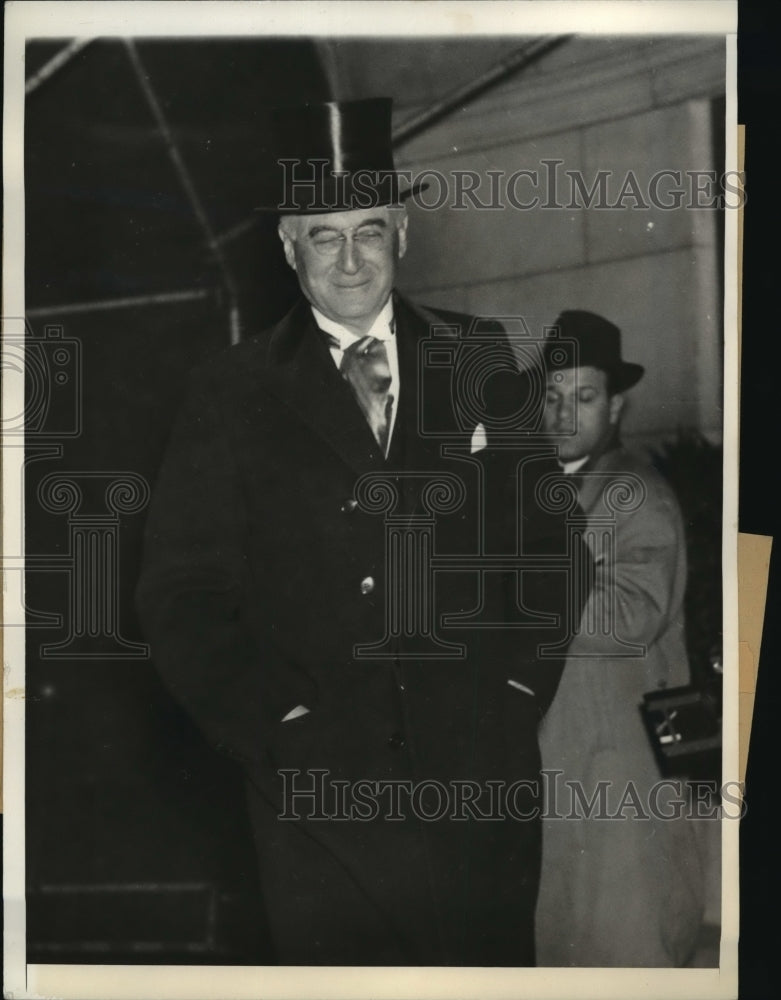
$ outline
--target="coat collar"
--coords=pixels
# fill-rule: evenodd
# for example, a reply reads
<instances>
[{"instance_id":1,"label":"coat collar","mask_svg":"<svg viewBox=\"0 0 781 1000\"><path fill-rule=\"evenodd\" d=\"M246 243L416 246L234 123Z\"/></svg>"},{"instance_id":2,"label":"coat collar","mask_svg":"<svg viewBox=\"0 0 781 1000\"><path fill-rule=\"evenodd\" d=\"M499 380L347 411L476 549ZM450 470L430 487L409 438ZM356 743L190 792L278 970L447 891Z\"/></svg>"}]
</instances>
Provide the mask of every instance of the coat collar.
<instances>
[{"instance_id":1,"label":"coat collar","mask_svg":"<svg viewBox=\"0 0 781 1000\"><path fill-rule=\"evenodd\" d=\"M400 401L400 421L405 437L406 463L408 467L435 468L441 457L442 437L430 434L432 426L441 429L451 427L455 432L453 370L449 376L441 370L426 369L426 360L423 355L423 344L432 336L432 326L439 326L442 343L449 335L457 342L458 334L444 332L444 328L462 325L453 321L448 321L425 308L409 302L396 294L395 309L401 390Z\"/></svg>"},{"instance_id":2,"label":"coat collar","mask_svg":"<svg viewBox=\"0 0 781 1000\"><path fill-rule=\"evenodd\" d=\"M350 389L334 365L325 337L319 331L308 303L302 299L272 332L267 359L267 384L271 391L292 410L359 475L384 468L384 459L363 415L355 401Z\"/></svg>"},{"instance_id":3,"label":"coat collar","mask_svg":"<svg viewBox=\"0 0 781 1000\"><path fill-rule=\"evenodd\" d=\"M320 333L308 303L302 299L272 331L267 353L266 376L268 388L337 452L358 475L387 469L387 465L349 388L335 367L324 336ZM418 425L421 393L426 393L419 380L419 341L428 334L431 319L394 292L394 308L401 389L394 439L398 433L405 436L407 458L411 460L420 442ZM449 400L424 400L424 405L452 405Z\"/></svg>"},{"instance_id":4,"label":"coat collar","mask_svg":"<svg viewBox=\"0 0 781 1000\"><path fill-rule=\"evenodd\" d=\"M605 487L605 476L624 471L628 461L627 453L616 436L611 446L592 457L588 461L576 475L582 476L579 498L580 505L585 514L589 514L595 511L603 496ZM597 475L588 475L595 472Z\"/></svg>"}]
</instances>

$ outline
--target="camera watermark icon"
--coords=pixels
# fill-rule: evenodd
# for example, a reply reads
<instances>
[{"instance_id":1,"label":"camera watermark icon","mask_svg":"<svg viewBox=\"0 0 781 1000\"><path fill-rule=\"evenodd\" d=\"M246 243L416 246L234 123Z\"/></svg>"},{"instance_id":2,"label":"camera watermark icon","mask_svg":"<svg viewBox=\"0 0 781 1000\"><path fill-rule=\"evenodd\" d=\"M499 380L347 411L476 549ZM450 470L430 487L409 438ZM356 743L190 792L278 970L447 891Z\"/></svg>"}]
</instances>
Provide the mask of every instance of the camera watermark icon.
<instances>
[{"instance_id":1,"label":"camera watermark icon","mask_svg":"<svg viewBox=\"0 0 781 1000\"><path fill-rule=\"evenodd\" d=\"M2 432L5 439L24 438L27 443L74 438L81 434L83 424L82 401L82 346L78 338L66 337L62 325L46 324L41 334L36 334L29 322L22 318L3 318L0 354L4 397L12 403L6 406L2 421Z\"/></svg>"},{"instance_id":2,"label":"camera watermark icon","mask_svg":"<svg viewBox=\"0 0 781 1000\"><path fill-rule=\"evenodd\" d=\"M599 637L603 657L643 657L646 647L621 638L616 571L617 519L637 509L645 500L645 485L636 475L583 474L602 495L601 507L587 519L581 509L578 485L562 471L550 472L559 451L555 437L544 431L548 369L579 364L579 343L553 327L543 327L543 337L533 337L523 317L477 317L465 326L463 317L443 318L429 314L429 336L418 343L418 432L451 472L438 463L427 470L367 473L356 483L355 502L364 513L384 516L384 578L380 593L386 605L383 637L354 647L356 658L466 658L463 630L535 630L536 654L539 659L564 657L576 636ZM474 582L472 605L437 608L438 583L444 574L468 576ZM462 538L441 530L451 514L461 516ZM591 588L592 558L599 566L602 587ZM560 587L556 600L540 577L556 578ZM476 427L482 431L485 443L476 447ZM577 418L566 435L577 433Z\"/></svg>"},{"instance_id":3,"label":"camera watermark icon","mask_svg":"<svg viewBox=\"0 0 781 1000\"><path fill-rule=\"evenodd\" d=\"M429 336L419 342L418 387L419 434L425 438L435 438L445 443L471 441L476 425L481 425L493 443L523 442L544 432L543 414L546 396L546 356L554 366L560 358L578 359L579 344L574 339L562 337L557 327L543 327L542 336L532 334L525 319L518 316L474 317L466 328L459 318L449 322L430 315Z\"/></svg>"},{"instance_id":4,"label":"camera watermark icon","mask_svg":"<svg viewBox=\"0 0 781 1000\"><path fill-rule=\"evenodd\" d=\"M462 316L448 321L429 315L429 336L420 341L418 349L418 431L421 437L451 444L468 441L474 444L475 427L480 426L485 442L500 447L515 445L523 447L534 440L540 449L577 436L581 426L579 400L575 399L570 419L551 426L549 420L550 398L562 381L564 370L572 372L576 387L580 385L582 352L580 340L562 334L560 325L543 325L540 334L532 334L524 317L504 315L473 317L465 327Z\"/></svg>"}]
</instances>

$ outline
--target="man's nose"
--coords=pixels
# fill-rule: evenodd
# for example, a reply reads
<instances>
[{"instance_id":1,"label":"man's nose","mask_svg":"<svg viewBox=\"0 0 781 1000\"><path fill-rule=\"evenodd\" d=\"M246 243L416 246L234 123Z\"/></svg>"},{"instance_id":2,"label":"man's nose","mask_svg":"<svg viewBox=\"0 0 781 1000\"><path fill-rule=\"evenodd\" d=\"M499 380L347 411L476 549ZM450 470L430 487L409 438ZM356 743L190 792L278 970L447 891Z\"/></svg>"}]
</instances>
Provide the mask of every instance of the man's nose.
<instances>
[{"instance_id":1,"label":"man's nose","mask_svg":"<svg viewBox=\"0 0 781 1000\"><path fill-rule=\"evenodd\" d=\"M347 235L340 250L339 261L340 269L346 273L352 274L357 272L362 265L362 257L358 246L351 235Z\"/></svg>"},{"instance_id":2,"label":"man's nose","mask_svg":"<svg viewBox=\"0 0 781 1000\"><path fill-rule=\"evenodd\" d=\"M565 399L559 401L557 412L557 420L560 426L564 428L574 428L575 422L575 407L572 401Z\"/></svg>"}]
</instances>

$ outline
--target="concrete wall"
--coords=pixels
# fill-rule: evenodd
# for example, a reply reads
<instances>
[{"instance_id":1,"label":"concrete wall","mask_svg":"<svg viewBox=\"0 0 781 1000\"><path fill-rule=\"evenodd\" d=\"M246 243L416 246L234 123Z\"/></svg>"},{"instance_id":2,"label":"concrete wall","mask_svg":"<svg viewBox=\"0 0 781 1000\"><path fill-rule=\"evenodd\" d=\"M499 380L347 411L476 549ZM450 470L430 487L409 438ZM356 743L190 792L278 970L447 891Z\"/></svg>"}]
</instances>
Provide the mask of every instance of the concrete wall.
<instances>
[{"instance_id":1,"label":"concrete wall","mask_svg":"<svg viewBox=\"0 0 781 1000\"><path fill-rule=\"evenodd\" d=\"M632 393L624 429L629 440L651 443L670 436L678 425L701 429L712 441L720 440L722 379L721 262L717 210L686 205L712 201L705 179L699 195L686 171L724 171L715 161L721 137L714 134L713 105L724 93L725 48L720 38L573 39L526 72L487 93L399 149L396 166L414 173L436 168L448 179L450 197L441 208L428 210L410 202L410 249L402 267L401 287L420 302L489 315L522 315L535 335L564 308L584 308L602 313L623 328L625 358L645 364L648 374ZM396 101L398 122L486 68L487 50L481 42L478 59L445 65L441 47L433 49L438 75L418 69L415 81L418 103ZM463 197L464 209L454 209L453 171L476 171L481 179L476 194L482 203L490 202L489 171L499 171L503 179L521 169L539 172L537 187L525 177L517 183L516 198L527 203L537 194L537 208L513 208L499 180L500 210L480 209ZM357 93L393 92L389 71L391 42L377 52L363 74L345 57L343 76ZM649 188L655 174L662 170L681 171L682 207L667 209L653 205ZM627 181L650 207L639 207L630 190L619 208L598 207L573 190L568 171L579 172L588 188L607 170L602 204L616 204ZM677 178L659 182L657 199L673 205ZM417 199L433 206L440 198L436 181ZM424 46L420 47L416 65L426 67ZM552 172L556 172L557 190L548 183Z\"/></svg>"}]
</instances>

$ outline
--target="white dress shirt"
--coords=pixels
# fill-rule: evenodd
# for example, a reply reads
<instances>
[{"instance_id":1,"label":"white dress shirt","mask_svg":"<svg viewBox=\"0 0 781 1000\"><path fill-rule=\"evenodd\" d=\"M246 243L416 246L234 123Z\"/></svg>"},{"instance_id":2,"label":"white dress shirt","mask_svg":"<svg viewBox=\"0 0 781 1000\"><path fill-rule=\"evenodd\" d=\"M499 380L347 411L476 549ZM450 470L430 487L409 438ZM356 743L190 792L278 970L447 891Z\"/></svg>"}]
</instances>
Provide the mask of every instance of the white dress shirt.
<instances>
[{"instance_id":1,"label":"white dress shirt","mask_svg":"<svg viewBox=\"0 0 781 1000\"><path fill-rule=\"evenodd\" d=\"M385 342L391 378L389 392L392 397L390 429L388 439L390 445L396 418L400 385L400 377L392 298L390 297L365 336L370 336ZM363 338L329 318L312 305L312 313L319 328L335 337L338 341L338 346L330 345L330 352L336 366L340 368L345 348ZM474 453L485 448L487 443L486 433L483 423L478 423L473 433L470 451Z\"/></svg>"},{"instance_id":2,"label":"white dress shirt","mask_svg":"<svg viewBox=\"0 0 781 1000\"><path fill-rule=\"evenodd\" d=\"M318 327L338 340L338 346L330 345L330 352L336 366L340 368L345 349L365 336L370 336L385 343L391 380L388 392L392 397L390 425L388 439L389 446L395 424L400 386L400 378L397 345L395 334L395 322L392 299L390 297L366 334L357 335L342 325L328 318L312 305L311 309Z\"/></svg>"},{"instance_id":3,"label":"white dress shirt","mask_svg":"<svg viewBox=\"0 0 781 1000\"><path fill-rule=\"evenodd\" d=\"M566 475L570 475L576 472L587 463L590 457L588 455L579 459L568 462L559 462L562 472Z\"/></svg>"}]
</instances>

